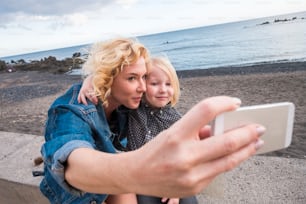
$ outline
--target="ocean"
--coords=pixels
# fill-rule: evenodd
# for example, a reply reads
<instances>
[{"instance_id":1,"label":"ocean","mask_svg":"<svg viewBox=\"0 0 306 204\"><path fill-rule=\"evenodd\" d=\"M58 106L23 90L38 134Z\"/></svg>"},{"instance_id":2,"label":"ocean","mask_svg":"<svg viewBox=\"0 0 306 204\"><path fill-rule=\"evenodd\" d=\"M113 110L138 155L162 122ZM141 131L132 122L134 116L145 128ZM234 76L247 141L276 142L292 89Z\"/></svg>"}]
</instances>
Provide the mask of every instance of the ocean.
<instances>
[{"instance_id":1,"label":"ocean","mask_svg":"<svg viewBox=\"0 0 306 204\"><path fill-rule=\"evenodd\" d=\"M152 55L167 55L176 69L179 70L205 69L211 68L233 66L244 66L263 63L273 63L291 61L306 61L306 11L297 13L268 17L236 22L207 26L154 34L142 36L137 36L137 39L148 47ZM58 59L71 58L73 53L80 52L84 55L90 44L82 45L19 55L0 58L7 62L14 60L24 59L25 61L38 60L52 55Z\"/></svg>"}]
</instances>

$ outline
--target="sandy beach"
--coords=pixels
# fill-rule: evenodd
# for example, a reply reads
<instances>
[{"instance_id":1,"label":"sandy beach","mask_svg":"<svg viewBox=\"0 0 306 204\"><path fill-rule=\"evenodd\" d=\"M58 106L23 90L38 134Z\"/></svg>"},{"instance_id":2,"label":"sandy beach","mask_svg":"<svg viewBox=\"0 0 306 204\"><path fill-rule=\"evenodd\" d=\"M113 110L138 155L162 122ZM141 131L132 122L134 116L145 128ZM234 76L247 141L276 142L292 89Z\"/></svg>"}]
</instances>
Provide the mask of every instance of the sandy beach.
<instances>
[{"instance_id":1,"label":"sandy beach","mask_svg":"<svg viewBox=\"0 0 306 204\"><path fill-rule=\"evenodd\" d=\"M296 107L296 112L292 144L289 148L268 154L268 155L306 159L306 105L305 101L306 95L306 62L291 62L289 63L281 63L254 65L247 67L240 67L222 68L203 70L182 71L178 72L180 80L182 93L177 109L183 114L197 102L204 98L219 95L226 95L238 97L242 100L242 106L289 101L294 103ZM46 119L47 111L53 100L63 93L72 84L81 80L81 77L76 75L57 74L41 71L19 71L12 73L0 72L0 131L15 132L39 135L43 135L44 125Z\"/></svg>"}]
</instances>

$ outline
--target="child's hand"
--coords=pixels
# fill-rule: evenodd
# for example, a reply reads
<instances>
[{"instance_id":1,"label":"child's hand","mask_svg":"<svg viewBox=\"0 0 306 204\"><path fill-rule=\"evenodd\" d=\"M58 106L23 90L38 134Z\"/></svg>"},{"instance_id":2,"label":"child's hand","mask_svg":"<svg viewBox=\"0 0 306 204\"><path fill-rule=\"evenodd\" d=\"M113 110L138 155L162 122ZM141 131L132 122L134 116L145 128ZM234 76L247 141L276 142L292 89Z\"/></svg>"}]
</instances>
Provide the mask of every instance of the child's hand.
<instances>
[{"instance_id":1,"label":"child's hand","mask_svg":"<svg viewBox=\"0 0 306 204\"><path fill-rule=\"evenodd\" d=\"M163 198L160 200L164 203L165 202L167 202L167 204L179 204L179 198Z\"/></svg>"},{"instance_id":2,"label":"child's hand","mask_svg":"<svg viewBox=\"0 0 306 204\"><path fill-rule=\"evenodd\" d=\"M88 105L86 99L88 99L93 103L96 105L98 104L98 100L97 96L94 95L94 92L92 82L92 76L88 76L83 82L81 89L78 96L78 102L83 104Z\"/></svg>"}]
</instances>

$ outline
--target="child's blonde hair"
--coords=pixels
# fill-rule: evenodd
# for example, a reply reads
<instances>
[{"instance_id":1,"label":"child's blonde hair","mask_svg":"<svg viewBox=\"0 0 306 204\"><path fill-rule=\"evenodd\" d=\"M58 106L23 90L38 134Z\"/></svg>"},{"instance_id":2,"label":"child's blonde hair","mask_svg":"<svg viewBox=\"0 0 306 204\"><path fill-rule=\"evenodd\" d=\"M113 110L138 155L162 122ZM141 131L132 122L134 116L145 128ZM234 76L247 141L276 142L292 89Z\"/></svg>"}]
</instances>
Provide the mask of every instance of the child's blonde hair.
<instances>
[{"instance_id":1,"label":"child's blonde hair","mask_svg":"<svg viewBox=\"0 0 306 204\"><path fill-rule=\"evenodd\" d=\"M89 53L88 58L84 64L83 69L84 74L93 76L93 80L94 94L104 103L102 104L108 106L108 97L111 93L111 88L114 78L122 71L125 66L133 64L137 62L139 58L143 57L146 63L147 70L148 69L149 57L149 53L147 49L140 43L135 40L128 38L117 38L106 41L94 44L93 45Z\"/></svg>"},{"instance_id":2,"label":"child's blonde hair","mask_svg":"<svg viewBox=\"0 0 306 204\"><path fill-rule=\"evenodd\" d=\"M175 69L168 58L163 56L158 56L160 57L152 57L150 66L151 66L150 70L151 70L155 69L157 67L164 71L168 76L170 79L171 86L173 87L174 91L174 93L171 100L170 101L172 107L175 106L179 99L180 95L180 89L179 80ZM150 73L150 71L149 71L148 76Z\"/></svg>"}]
</instances>

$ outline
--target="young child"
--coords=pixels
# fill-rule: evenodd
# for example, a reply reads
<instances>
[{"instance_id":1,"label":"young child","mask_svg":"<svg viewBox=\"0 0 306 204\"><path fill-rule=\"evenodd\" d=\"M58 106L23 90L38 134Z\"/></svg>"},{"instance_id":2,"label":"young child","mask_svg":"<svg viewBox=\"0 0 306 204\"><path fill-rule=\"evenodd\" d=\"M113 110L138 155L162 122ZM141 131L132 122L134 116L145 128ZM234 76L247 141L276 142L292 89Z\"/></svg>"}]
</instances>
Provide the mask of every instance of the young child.
<instances>
[{"instance_id":1,"label":"young child","mask_svg":"<svg viewBox=\"0 0 306 204\"><path fill-rule=\"evenodd\" d=\"M147 76L146 83L146 92L138 109L129 111L127 132L128 144L127 143L128 150L134 150L139 148L147 142L154 138L158 133L168 128L175 122L182 117L174 107L178 100L180 95L179 81L175 70L169 60L165 57L151 58L151 68Z\"/></svg>"},{"instance_id":2,"label":"young child","mask_svg":"<svg viewBox=\"0 0 306 204\"><path fill-rule=\"evenodd\" d=\"M151 59L151 67L148 73L146 81L146 92L140 105L137 109L129 111L128 118L128 122L126 130L127 140L127 150L136 150L151 140L162 131L166 129L182 117L181 115L174 107L178 101L180 93L179 81L175 70L170 61L165 57L157 57ZM195 196L191 197L178 199L179 198L160 198L151 196L137 195L137 200L139 204L157 204L161 203L176 204L198 204L197 200ZM84 80L84 92L91 89L88 83L90 77ZM122 195L112 195L109 200L116 199ZM132 203L127 201L127 199L134 199L126 196L124 203ZM97 102L95 98L90 98L94 103ZM86 103L79 96L81 102ZM115 203L110 201L106 203L108 204Z\"/></svg>"}]
</instances>

